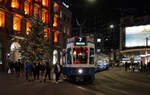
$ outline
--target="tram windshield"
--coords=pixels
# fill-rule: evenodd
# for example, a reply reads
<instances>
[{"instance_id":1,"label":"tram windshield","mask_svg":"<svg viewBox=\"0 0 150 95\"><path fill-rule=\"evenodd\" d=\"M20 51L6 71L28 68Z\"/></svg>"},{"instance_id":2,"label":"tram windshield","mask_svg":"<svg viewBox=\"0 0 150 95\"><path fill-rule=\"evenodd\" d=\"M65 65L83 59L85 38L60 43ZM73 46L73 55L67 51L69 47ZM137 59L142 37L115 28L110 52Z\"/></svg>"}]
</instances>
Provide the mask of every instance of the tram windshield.
<instances>
[{"instance_id":1,"label":"tram windshield","mask_svg":"<svg viewBox=\"0 0 150 95\"><path fill-rule=\"evenodd\" d=\"M73 63L76 64L87 64L88 58L88 48L84 47L79 47L81 48L73 48Z\"/></svg>"}]
</instances>

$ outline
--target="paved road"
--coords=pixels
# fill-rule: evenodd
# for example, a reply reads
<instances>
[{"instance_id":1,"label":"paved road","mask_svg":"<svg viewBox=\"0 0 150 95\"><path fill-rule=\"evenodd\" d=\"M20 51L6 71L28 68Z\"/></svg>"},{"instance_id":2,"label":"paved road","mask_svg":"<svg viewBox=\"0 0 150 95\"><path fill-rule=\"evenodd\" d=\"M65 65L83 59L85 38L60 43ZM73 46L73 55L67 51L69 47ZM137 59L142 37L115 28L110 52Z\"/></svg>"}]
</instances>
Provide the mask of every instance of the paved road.
<instances>
[{"instance_id":1,"label":"paved road","mask_svg":"<svg viewBox=\"0 0 150 95\"><path fill-rule=\"evenodd\" d=\"M94 91L87 89L84 88L80 86L76 85L70 83L65 81L61 83L57 84L54 84L56 83L51 81L46 83L41 83L38 81L29 82L23 79L24 78L18 79L17 79L13 76L7 76L7 74L1 73L0 74L0 95L102 95L102 94L94 92Z\"/></svg>"},{"instance_id":2,"label":"paved road","mask_svg":"<svg viewBox=\"0 0 150 95\"><path fill-rule=\"evenodd\" d=\"M117 67L113 68L110 68L109 70L97 73L96 75L96 79L93 84L90 84L85 87L87 88L89 88L95 90L93 91L97 91L105 94L106 95L150 95L150 71L148 72L135 72L129 71L125 72L124 68L120 67L121 68L116 68ZM82 86L84 87L86 86Z\"/></svg>"}]
</instances>

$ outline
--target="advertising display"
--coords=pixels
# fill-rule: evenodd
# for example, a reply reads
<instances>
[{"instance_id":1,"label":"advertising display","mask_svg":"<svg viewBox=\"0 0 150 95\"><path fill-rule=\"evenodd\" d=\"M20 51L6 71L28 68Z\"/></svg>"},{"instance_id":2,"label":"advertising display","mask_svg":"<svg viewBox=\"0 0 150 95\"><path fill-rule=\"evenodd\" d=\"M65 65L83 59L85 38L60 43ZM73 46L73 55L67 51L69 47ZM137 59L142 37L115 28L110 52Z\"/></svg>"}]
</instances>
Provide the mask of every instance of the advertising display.
<instances>
[{"instance_id":1,"label":"advertising display","mask_svg":"<svg viewBox=\"0 0 150 95\"><path fill-rule=\"evenodd\" d=\"M150 35L150 25L142 25L140 26L126 27L125 30L125 37L126 35L125 40L125 47L135 47L146 46L146 37L149 37ZM150 47L150 41L149 39L148 44Z\"/></svg>"}]
</instances>

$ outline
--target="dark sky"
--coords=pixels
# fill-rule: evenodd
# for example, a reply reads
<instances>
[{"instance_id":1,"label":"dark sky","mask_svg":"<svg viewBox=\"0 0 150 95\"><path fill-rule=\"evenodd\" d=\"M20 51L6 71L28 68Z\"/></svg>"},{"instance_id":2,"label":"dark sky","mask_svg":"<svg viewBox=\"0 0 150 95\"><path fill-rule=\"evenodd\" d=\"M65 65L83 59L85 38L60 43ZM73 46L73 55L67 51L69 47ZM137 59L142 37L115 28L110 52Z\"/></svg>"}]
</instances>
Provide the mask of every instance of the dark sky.
<instances>
[{"instance_id":1,"label":"dark sky","mask_svg":"<svg viewBox=\"0 0 150 95\"><path fill-rule=\"evenodd\" d=\"M88 0L69 0L72 1L72 8L73 16L88 15L100 15L104 13L109 14L113 13L112 10L121 8L137 8L135 9L148 8L150 5L150 1L142 0L95 0L96 2L97 3L92 3L94 4L88 2Z\"/></svg>"}]
</instances>

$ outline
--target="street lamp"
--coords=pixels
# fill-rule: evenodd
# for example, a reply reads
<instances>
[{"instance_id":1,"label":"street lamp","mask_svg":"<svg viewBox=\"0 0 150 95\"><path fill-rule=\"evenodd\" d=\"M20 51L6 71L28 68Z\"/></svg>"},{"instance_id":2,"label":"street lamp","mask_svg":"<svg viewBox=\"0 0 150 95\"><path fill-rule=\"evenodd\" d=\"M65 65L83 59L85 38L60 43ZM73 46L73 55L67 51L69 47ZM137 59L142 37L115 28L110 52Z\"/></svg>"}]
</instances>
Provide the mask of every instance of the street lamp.
<instances>
[{"instance_id":1,"label":"street lamp","mask_svg":"<svg viewBox=\"0 0 150 95\"><path fill-rule=\"evenodd\" d=\"M113 23L112 25L111 23L110 28L113 29L114 27Z\"/></svg>"},{"instance_id":2,"label":"street lamp","mask_svg":"<svg viewBox=\"0 0 150 95\"><path fill-rule=\"evenodd\" d=\"M146 37L146 47L147 59L147 64L148 62L148 40L150 40L150 36L148 37Z\"/></svg>"}]
</instances>

